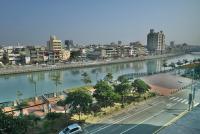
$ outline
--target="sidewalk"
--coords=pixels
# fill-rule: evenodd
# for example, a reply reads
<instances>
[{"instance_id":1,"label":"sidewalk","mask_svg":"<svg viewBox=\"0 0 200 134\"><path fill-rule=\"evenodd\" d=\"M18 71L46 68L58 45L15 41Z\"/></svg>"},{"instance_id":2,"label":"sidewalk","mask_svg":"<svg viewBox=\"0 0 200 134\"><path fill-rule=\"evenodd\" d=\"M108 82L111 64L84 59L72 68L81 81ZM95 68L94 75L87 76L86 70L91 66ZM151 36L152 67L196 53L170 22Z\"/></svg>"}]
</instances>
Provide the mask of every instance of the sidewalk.
<instances>
[{"instance_id":1,"label":"sidewalk","mask_svg":"<svg viewBox=\"0 0 200 134\"><path fill-rule=\"evenodd\" d=\"M200 134L200 105L199 105L193 109L193 110L189 112L181 118L175 122L171 125L165 128L158 133L159 134Z\"/></svg>"}]
</instances>

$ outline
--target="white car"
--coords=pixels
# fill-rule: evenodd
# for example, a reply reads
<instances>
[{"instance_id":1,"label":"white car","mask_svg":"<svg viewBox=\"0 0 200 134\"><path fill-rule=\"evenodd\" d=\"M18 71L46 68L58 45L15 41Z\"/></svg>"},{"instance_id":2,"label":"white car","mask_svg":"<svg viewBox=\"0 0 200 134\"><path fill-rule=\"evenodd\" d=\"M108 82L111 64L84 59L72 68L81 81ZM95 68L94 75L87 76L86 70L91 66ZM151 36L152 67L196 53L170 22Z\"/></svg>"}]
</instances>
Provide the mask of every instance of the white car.
<instances>
[{"instance_id":1,"label":"white car","mask_svg":"<svg viewBox=\"0 0 200 134\"><path fill-rule=\"evenodd\" d=\"M80 126L77 124L74 124L70 125L64 129L60 132L58 133L61 134L77 134L82 132L82 130L81 126Z\"/></svg>"}]
</instances>

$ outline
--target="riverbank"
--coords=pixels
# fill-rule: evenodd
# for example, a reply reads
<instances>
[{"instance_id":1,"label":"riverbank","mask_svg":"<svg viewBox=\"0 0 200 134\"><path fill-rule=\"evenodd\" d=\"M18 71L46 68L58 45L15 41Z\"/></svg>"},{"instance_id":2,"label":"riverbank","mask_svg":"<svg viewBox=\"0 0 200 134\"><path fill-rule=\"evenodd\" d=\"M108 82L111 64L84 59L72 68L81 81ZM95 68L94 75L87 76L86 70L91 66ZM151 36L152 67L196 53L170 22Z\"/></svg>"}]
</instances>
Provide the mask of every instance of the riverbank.
<instances>
[{"instance_id":1,"label":"riverbank","mask_svg":"<svg viewBox=\"0 0 200 134\"><path fill-rule=\"evenodd\" d=\"M137 61L141 61L155 59L171 57L180 56L178 55L183 55L183 53L178 53L180 54L167 54L163 55L149 56L139 57L118 59L110 60L106 60L90 62L81 62L75 63L63 64L65 63L58 65L51 65L43 66L39 65L37 66L33 65L27 66L20 66L8 67L0 68L0 75L18 74L22 73L26 73L37 72L44 71L57 70L73 68L78 68L91 67L103 65L115 64L122 63L133 62Z\"/></svg>"}]
</instances>

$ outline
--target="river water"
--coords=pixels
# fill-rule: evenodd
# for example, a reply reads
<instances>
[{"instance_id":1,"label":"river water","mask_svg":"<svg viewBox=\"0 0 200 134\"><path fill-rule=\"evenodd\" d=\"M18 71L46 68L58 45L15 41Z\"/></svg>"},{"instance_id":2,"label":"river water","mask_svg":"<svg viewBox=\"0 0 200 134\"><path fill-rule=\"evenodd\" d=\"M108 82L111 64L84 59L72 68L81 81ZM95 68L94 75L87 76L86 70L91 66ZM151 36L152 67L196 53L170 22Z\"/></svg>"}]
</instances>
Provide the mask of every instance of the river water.
<instances>
[{"instance_id":1,"label":"river water","mask_svg":"<svg viewBox=\"0 0 200 134\"><path fill-rule=\"evenodd\" d=\"M172 62L176 62L179 60L188 59L186 60L191 60L196 58L200 58L200 55L193 55L185 54L187 55L178 56L170 58L155 59L143 61L132 62L126 63L122 63L110 65L104 65L95 67L79 68L75 68L63 70L50 71L21 74L8 75L4 76L0 76L0 102L3 102L16 100L18 90L22 93L22 98L27 98L35 96L35 84L36 86L36 94L39 95L50 93L57 91L60 91L74 87L78 87L84 85L84 84L81 79L82 79L81 73L86 72L87 72L91 78L92 80L92 84L95 84L97 80L103 79L105 75L109 72L113 74L115 80L118 76L119 76L123 74L134 73L143 73L147 72L150 73L158 71L163 70L162 64L164 59L166 60L169 65ZM34 84L33 80L37 82Z\"/></svg>"}]
</instances>

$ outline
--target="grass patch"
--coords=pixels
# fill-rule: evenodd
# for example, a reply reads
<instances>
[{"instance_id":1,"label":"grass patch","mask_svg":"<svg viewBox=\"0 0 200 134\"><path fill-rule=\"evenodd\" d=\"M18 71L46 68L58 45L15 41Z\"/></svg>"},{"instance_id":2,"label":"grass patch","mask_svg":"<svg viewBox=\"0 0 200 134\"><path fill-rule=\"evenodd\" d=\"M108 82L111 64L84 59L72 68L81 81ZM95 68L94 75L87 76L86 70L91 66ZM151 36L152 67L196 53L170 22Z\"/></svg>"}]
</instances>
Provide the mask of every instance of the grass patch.
<instances>
[{"instance_id":1,"label":"grass patch","mask_svg":"<svg viewBox=\"0 0 200 134\"><path fill-rule=\"evenodd\" d=\"M87 86L76 87L64 90L66 93L71 92L77 90L81 90L79 89L83 90L90 91L94 90L93 86L89 85L85 85Z\"/></svg>"},{"instance_id":2,"label":"grass patch","mask_svg":"<svg viewBox=\"0 0 200 134\"><path fill-rule=\"evenodd\" d=\"M191 63L193 64L189 64L181 66L183 68L192 68L199 67L200 65L200 63Z\"/></svg>"},{"instance_id":3,"label":"grass patch","mask_svg":"<svg viewBox=\"0 0 200 134\"><path fill-rule=\"evenodd\" d=\"M121 104L119 103L115 103L113 107L109 107L101 108L100 112L88 114L81 114L81 120L84 120L85 123L91 123L89 124L94 123L95 123L101 120L102 120L103 117L105 117L105 115L109 115L113 114L113 113L118 111L122 109L121 106ZM79 116L80 115L76 114L72 116L72 119L75 120L79 120Z\"/></svg>"}]
</instances>

